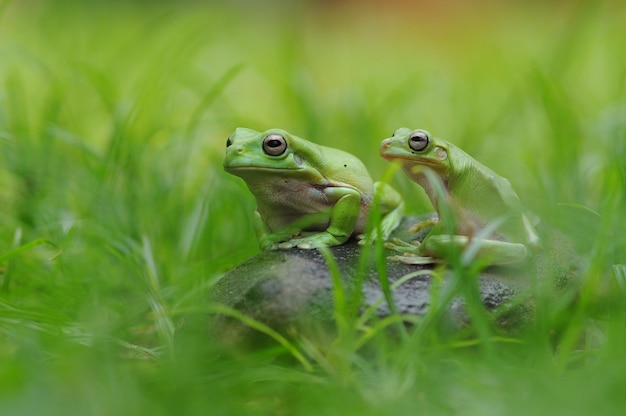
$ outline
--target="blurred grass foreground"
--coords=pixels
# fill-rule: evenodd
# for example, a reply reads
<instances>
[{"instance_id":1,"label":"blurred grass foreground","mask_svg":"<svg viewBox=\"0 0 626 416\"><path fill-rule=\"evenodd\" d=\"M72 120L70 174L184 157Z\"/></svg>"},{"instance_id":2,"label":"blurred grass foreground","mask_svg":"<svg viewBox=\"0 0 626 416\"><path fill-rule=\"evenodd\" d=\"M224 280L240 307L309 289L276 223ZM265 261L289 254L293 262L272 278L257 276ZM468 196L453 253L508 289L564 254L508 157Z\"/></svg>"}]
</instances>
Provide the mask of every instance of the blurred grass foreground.
<instances>
[{"instance_id":1,"label":"blurred grass foreground","mask_svg":"<svg viewBox=\"0 0 626 416\"><path fill-rule=\"evenodd\" d=\"M344 1L122 2L0 0L0 415L333 414L621 414L626 406L626 89L626 10L619 1L477 2ZM200 339L177 356L172 348L175 324L186 312L202 310L202 300L222 273L258 252L252 226L254 202L243 183L221 171L226 138L239 125L259 130L278 126L315 142L345 149L359 156L378 179L388 165L378 156L377 144L398 127L424 128L454 143L510 180L529 209L570 237L583 258L584 269L578 291L538 303L535 326L519 334L502 334L492 327L486 337L473 338L473 330L452 338L416 331L399 341L376 333L363 349L342 338L322 349L303 339L253 352L221 350L214 340ZM419 187L398 174L393 184L407 198L409 214L432 210Z\"/></svg>"}]
</instances>

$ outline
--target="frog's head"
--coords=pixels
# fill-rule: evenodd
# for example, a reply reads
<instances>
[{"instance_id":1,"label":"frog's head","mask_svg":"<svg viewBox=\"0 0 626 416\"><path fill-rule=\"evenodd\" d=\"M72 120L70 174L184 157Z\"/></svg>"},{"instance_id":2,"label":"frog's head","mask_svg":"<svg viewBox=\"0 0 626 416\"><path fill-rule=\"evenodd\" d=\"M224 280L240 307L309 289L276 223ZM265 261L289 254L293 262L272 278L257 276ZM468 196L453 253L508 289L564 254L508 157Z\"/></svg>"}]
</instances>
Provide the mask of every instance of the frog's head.
<instances>
[{"instance_id":1,"label":"frog's head","mask_svg":"<svg viewBox=\"0 0 626 416\"><path fill-rule=\"evenodd\" d=\"M245 174L244 172L256 173L261 172L269 172L302 171L308 169L307 156L315 153L314 149L308 149L306 140L296 137L281 129L271 129L264 132L259 132L245 128L237 128L233 134L226 141L226 154L224 162L224 169L230 173L238 175Z\"/></svg>"},{"instance_id":2,"label":"frog's head","mask_svg":"<svg viewBox=\"0 0 626 416\"><path fill-rule=\"evenodd\" d=\"M450 167L450 162L448 157L449 153L447 142L434 138L427 130L413 130L406 128L400 128L393 133L392 137L383 140L380 145L380 155L387 160L399 162L407 173L416 173L416 167L423 166L429 167L442 176L445 176Z\"/></svg>"}]
</instances>

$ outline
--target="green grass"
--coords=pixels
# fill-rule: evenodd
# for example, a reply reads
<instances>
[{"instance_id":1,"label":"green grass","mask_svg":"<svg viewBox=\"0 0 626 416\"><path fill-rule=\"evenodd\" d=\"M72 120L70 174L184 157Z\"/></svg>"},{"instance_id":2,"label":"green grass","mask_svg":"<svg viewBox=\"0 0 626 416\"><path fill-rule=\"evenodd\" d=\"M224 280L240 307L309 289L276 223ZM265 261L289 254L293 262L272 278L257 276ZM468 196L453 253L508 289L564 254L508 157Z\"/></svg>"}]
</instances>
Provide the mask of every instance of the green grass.
<instances>
[{"instance_id":1,"label":"green grass","mask_svg":"<svg viewBox=\"0 0 626 416\"><path fill-rule=\"evenodd\" d=\"M362 6L353 1L341 6L240 2L238 7L160 2L4 1L0 1L0 415L277 414L621 414L626 405L626 87L625 13L619 2L479 3L466 10L436 7ZM223 351L215 340L199 339L177 355L172 348L175 323L188 311L216 311L202 302L214 282L228 269L258 252L252 225L253 199L241 181L220 169L227 136L239 125L259 130L277 126L316 142L342 148L359 156L378 179L388 166L378 155L377 144L399 126L422 128L450 140L510 180L530 210L569 235L585 263L578 299L560 298L548 287L538 294L537 325L521 334L505 335L493 328L474 303L477 326L458 336L443 336L430 325L390 340L377 326L368 334L348 314L342 292L337 289L339 338L325 346L306 339L284 340L259 351ZM406 197L409 213L422 213L432 209L420 189L398 173L392 183Z\"/></svg>"}]
</instances>

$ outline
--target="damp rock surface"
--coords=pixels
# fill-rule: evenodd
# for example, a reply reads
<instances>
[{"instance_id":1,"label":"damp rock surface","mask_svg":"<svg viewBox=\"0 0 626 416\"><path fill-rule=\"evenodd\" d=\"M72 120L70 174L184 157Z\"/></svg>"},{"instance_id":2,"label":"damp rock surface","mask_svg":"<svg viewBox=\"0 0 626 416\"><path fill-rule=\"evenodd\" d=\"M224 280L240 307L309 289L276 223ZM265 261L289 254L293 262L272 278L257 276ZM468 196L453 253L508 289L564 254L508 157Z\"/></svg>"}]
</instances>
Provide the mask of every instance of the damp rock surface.
<instances>
[{"instance_id":1,"label":"damp rock surface","mask_svg":"<svg viewBox=\"0 0 626 416\"><path fill-rule=\"evenodd\" d=\"M279 331L316 332L334 326L334 283L325 258L319 250L289 249L291 250L264 251L247 260L224 275L210 290L208 302L224 305ZM383 272L392 288L392 303L385 295L373 248L366 248L366 257L362 259L364 249L353 240L343 245L329 248L339 269L341 284L349 300L357 296L359 313L368 313L381 318L394 312L420 317L428 312L435 284L440 290L455 282L451 271L440 271L436 278L431 265L409 265L387 260ZM544 238L544 251L527 264L513 267L490 267L480 273L477 284L483 304L488 311L494 312L495 321L505 329L513 329L532 319L532 306L531 289L533 282L539 279L558 286L565 286L577 275L579 259L568 240L556 231L550 231ZM201 317L187 317L180 327L180 332L201 328L220 338L233 342L247 337L254 331L237 319L219 315ZM468 323L463 300L457 296L448 301L446 321L454 328ZM413 225L432 216L406 217L392 236L406 240L421 240L428 230L423 230L419 235L408 235L405 231Z\"/></svg>"}]
</instances>

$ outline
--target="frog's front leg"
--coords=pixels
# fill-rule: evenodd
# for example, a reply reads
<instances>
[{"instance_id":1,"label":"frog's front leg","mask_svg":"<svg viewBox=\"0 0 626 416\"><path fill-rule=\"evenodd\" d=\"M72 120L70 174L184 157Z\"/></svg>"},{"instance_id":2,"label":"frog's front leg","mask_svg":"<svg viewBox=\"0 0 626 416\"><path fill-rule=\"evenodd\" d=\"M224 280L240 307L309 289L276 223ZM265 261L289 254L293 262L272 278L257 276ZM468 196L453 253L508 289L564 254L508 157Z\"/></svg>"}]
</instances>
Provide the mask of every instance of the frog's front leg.
<instances>
[{"instance_id":1,"label":"frog's front leg","mask_svg":"<svg viewBox=\"0 0 626 416\"><path fill-rule=\"evenodd\" d=\"M295 247L303 249L310 249L322 246L332 246L339 245L348 240L354 231L360 210L361 196L359 192L351 188L329 187L324 191L329 200L336 201L332 207L329 214L329 225L326 230L308 235L303 237L296 237L282 243L278 244L278 248L283 249Z\"/></svg>"}]
</instances>

